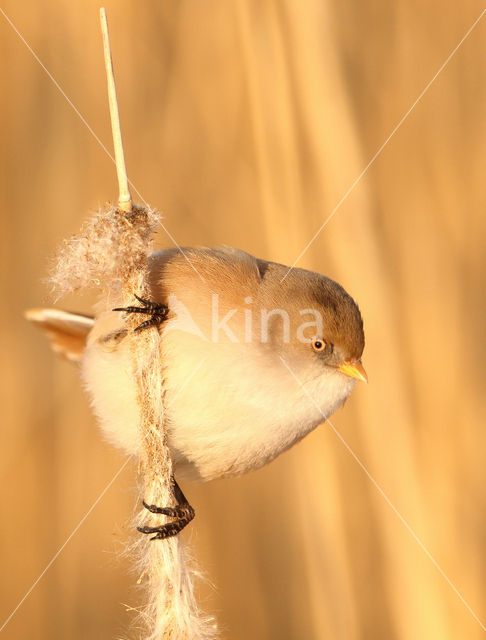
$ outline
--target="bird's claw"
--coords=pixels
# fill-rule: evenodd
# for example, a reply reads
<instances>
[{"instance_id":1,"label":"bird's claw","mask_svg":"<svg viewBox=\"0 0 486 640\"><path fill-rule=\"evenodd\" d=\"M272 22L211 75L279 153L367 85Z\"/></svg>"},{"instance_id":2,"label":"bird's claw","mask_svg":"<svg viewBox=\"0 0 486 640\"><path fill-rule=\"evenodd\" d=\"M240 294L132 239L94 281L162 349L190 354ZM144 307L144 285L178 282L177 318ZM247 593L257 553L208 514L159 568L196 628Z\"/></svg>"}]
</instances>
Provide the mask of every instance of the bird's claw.
<instances>
[{"instance_id":1,"label":"bird's claw","mask_svg":"<svg viewBox=\"0 0 486 640\"><path fill-rule=\"evenodd\" d=\"M143 502L143 506L152 513L165 515L174 518L176 521L157 526L149 526L137 527L138 531L145 534L149 534L156 533L150 540L164 539L178 534L195 516L195 512L192 506L188 502L177 483L173 478L173 491L177 504L173 507L160 507Z\"/></svg>"},{"instance_id":2,"label":"bird's claw","mask_svg":"<svg viewBox=\"0 0 486 640\"><path fill-rule=\"evenodd\" d=\"M143 305L142 307L130 306L122 308L114 308L113 311L120 311L128 313L139 313L149 315L149 318L134 329L134 332L138 332L143 330L152 326L159 326L166 318L169 310L167 305L143 299L135 294L135 298Z\"/></svg>"}]
</instances>

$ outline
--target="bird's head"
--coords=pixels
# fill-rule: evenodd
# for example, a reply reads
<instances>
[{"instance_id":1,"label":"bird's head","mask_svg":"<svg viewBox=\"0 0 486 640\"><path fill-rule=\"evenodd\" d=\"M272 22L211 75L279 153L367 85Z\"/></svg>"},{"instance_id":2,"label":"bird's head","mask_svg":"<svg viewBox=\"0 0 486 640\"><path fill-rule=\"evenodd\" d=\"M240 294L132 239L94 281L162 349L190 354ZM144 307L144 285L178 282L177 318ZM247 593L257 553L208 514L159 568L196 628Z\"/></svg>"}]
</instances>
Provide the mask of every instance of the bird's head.
<instances>
[{"instance_id":1,"label":"bird's head","mask_svg":"<svg viewBox=\"0 0 486 640\"><path fill-rule=\"evenodd\" d=\"M285 315L273 314L268 325L269 342L273 348L278 350L281 356L303 373L304 378L314 377L321 371L328 374L338 372L350 378L367 382L368 378L361 361L365 342L362 317L357 305L349 294L336 282L319 274L301 269L294 268L285 279L267 290L267 296L276 309L279 305L289 317L289 326L285 322Z\"/></svg>"}]
</instances>

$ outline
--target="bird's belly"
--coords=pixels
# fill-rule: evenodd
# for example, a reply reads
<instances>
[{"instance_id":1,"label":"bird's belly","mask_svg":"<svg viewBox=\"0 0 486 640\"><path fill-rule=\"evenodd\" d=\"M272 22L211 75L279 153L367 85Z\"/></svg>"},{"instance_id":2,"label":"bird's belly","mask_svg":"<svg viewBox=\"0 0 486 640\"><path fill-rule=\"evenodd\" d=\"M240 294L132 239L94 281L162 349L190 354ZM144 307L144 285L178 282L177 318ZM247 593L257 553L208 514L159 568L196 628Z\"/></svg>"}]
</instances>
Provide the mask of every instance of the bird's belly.
<instances>
[{"instance_id":1,"label":"bird's belly","mask_svg":"<svg viewBox=\"0 0 486 640\"><path fill-rule=\"evenodd\" d=\"M190 479L209 480L218 477L237 475L257 469L272 460L304 437L342 404L351 391L353 384L341 383L341 375L334 388L332 383L325 386L329 396L322 402L312 402L307 394L289 376L289 385L276 390L265 386L264 380L259 388L255 387L255 396L249 397L243 383L241 388L229 385L220 387L217 394L205 394L198 385L179 393L171 402L169 392L169 442L177 473ZM319 389L309 391L312 398L319 399Z\"/></svg>"},{"instance_id":2,"label":"bird's belly","mask_svg":"<svg viewBox=\"0 0 486 640\"><path fill-rule=\"evenodd\" d=\"M340 406L353 388L354 381L339 373L329 377L322 376L305 384L305 391L279 360L273 369L256 367L250 358L230 356L225 366L216 367L212 351L208 350L206 358L200 359L200 350L182 349L189 344L187 339L176 344L174 350L164 352L166 394L165 401L169 444L176 474L186 478L208 480L222 476L237 475L261 467L300 440ZM84 380L105 435L114 444L133 454L139 454L141 445L140 419L136 384L133 378L130 353L120 344L118 350L109 352L94 339L86 347L82 368Z\"/></svg>"},{"instance_id":3,"label":"bird's belly","mask_svg":"<svg viewBox=\"0 0 486 640\"><path fill-rule=\"evenodd\" d=\"M303 437L323 420L321 415L299 415L291 411L284 416L276 415L269 417L266 412L258 412L247 406L240 406L236 403L231 407L224 408L218 405L214 413L205 413L205 419L194 415L189 415L185 407L181 415L175 406L169 413L169 445L176 470L181 476L190 479L210 480L219 477L238 475L257 469L272 460Z\"/></svg>"}]
</instances>

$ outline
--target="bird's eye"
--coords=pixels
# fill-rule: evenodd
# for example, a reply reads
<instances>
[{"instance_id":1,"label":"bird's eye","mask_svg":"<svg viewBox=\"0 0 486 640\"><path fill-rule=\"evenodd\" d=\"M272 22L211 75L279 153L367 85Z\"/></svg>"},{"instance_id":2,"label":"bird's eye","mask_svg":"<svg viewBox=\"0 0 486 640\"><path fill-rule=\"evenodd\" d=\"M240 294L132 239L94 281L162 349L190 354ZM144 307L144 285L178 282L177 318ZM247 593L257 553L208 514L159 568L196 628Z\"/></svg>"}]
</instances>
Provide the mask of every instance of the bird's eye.
<instances>
[{"instance_id":1,"label":"bird's eye","mask_svg":"<svg viewBox=\"0 0 486 640\"><path fill-rule=\"evenodd\" d=\"M326 345L327 344L323 341L318 339L314 339L312 342L312 346L315 351L320 352L324 350Z\"/></svg>"}]
</instances>

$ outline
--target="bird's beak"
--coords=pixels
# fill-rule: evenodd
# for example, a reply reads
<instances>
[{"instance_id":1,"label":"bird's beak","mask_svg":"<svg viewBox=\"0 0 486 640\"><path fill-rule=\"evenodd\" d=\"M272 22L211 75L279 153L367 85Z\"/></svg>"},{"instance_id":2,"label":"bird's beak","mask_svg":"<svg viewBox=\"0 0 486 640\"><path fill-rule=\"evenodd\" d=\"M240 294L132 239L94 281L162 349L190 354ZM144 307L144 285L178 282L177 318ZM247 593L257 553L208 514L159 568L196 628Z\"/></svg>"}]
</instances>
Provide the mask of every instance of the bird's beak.
<instances>
[{"instance_id":1,"label":"bird's beak","mask_svg":"<svg viewBox=\"0 0 486 640\"><path fill-rule=\"evenodd\" d=\"M338 367L337 370L348 376L364 382L368 383L368 377L364 368L360 360L355 362L345 362Z\"/></svg>"}]
</instances>

